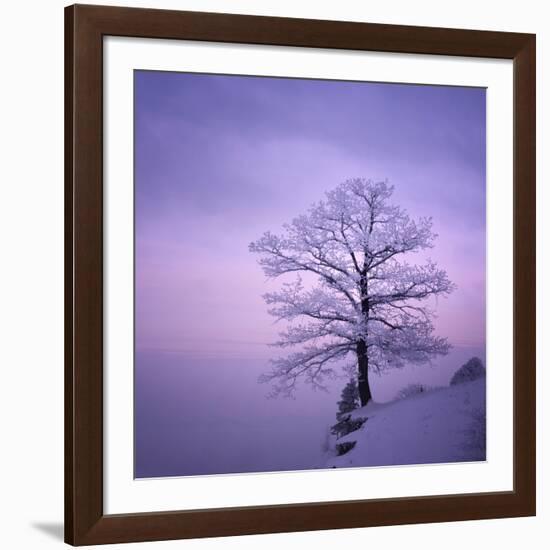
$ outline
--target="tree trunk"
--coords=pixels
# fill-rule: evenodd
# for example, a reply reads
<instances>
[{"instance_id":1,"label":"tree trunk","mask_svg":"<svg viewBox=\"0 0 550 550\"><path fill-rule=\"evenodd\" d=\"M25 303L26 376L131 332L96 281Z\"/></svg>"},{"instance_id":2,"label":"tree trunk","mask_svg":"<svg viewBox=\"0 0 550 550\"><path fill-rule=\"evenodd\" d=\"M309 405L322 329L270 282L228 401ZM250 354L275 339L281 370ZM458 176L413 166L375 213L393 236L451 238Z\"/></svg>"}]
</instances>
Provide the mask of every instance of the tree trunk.
<instances>
[{"instance_id":1,"label":"tree trunk","mask_svg":"<svg viewBox=\"0 0 550 550\"><path fill-rule=\"evenodd\" d=\"M357 343L356 349L358 361L358 388L361 406L365 406L372 398L368 377L368 357L366 344L364 340L359 340Z\"/></svg>"},{"instance_id":2,"label":"tree trunk","mask_svg":"<svg viewBox=\"0 0 550 550\"><path fill-rule=\"evenodd\" d=\"M361 306L361 310L364 317L365 329L365 333L362 338L357 341L356 348L358 363L358 388L361 406L365 406L372 399L368 376L368 365L367 331L366 329L369 317L369 312L370 308L368 290L367 265L365 263L361 277L360 284ZM368 255L365 252L365 262Z\"/></svg>"}]
</instances>

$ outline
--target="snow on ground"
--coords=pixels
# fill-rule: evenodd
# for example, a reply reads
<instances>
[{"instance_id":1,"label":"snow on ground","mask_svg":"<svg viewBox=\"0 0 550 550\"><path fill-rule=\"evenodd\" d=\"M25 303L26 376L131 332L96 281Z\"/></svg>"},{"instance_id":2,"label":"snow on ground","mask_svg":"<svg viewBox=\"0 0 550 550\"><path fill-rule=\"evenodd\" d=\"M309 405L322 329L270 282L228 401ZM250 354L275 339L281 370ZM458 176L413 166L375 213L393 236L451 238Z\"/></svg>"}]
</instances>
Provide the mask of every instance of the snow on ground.
<instances>
[{"instance_id":1,"label":"snow on ground","mask_svg":"<svg viewBox=\"0 0 550 550\"><path fill-rule=\"evenodd\" d=\"M361 428L339 439L333 443L356 442L356 446L344 455L336 456L334 452L327 460L325 468L417 464L485 460L485 377L471 382L437 389L392 402L379 404L373 402L353 412L352 417L369 418Z\"/></svg>"}]
</instances>

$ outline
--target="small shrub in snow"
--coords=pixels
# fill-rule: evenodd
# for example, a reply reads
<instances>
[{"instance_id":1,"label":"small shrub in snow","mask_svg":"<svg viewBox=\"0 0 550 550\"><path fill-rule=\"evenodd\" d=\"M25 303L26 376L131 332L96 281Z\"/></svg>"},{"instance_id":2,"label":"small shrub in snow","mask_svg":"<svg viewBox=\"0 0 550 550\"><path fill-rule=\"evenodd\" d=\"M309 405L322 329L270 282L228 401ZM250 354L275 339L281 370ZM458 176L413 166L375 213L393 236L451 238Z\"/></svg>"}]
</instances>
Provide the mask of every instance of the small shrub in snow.
<instances>
[{"instance_id":1,"label":"small shrub in snow","mask_svg":"<svg viewBox=\"0 0 550 550\"><path fill-rule=\"evenodd\" d=\"M431 387L423 384L414 383L407 386L401 389L397 394L395 399L398 400L403 399L426 392L431 390Z\"/></svg>"},{"instance_id":2,"label":"small shrub in snow","mask_svg":"<svg viewBox=\"0 0 550 550\"><path fill-rule=\"evenodd\" d=\"M343 389L341 395L341 399L338 403L338 411L336 415L337 423L331 427L331 432L339 438L359 428L365 421L360 421L352 420L350 413L354 410L359 407L359 395L356 381L352 378Z\"/></svg>"},{"instance_id":3,"label":"small shrub in snow","mask_svg":"<svg viewBox=\"0 0 550 550\"><path fill-rule=\"evenodd\" d=\"M338 437L341 437L359 429L360 429L367 420L367 418L356 418L352 419L351 416L347 418L346 423L345 432L347 433L343 433Z\"/></svg>"},{"instance_id":4,"label":"small shrub in snow","mask_svg":"<svg viewBox=\"0 0 550 550\"><path fill-rule=\"evenodd\" d=\"M473 381L486 376L486 372L482 362L479 358L474 357L456 371L450 382L451 386L468 382Z\"/></svg>"},{"instance_id":5,"label":"small shrub in snow","mask_svg":"<svg viewBox=\"0 0 550 550\"><path fill-rule=\"evenodd\" d=\"M336 451L338 457L347 453L355 447L356 443L355 441L351 442L347 442L339 443L336 446Z\"/></svg>"}]
</instances>

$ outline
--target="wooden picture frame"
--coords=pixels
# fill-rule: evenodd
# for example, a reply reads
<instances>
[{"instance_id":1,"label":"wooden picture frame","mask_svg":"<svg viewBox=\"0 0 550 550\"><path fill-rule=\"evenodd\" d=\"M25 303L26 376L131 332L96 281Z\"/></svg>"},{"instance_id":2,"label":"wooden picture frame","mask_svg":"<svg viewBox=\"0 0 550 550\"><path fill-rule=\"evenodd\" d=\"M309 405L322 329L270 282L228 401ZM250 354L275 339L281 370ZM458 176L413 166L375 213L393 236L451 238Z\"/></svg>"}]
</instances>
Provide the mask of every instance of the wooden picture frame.
<instances>
[{"instance_id":1,"label":"wooden picture frame","mask_svg":"<svg viewBox=\"0 0 550 550\"><path fill-rule=\"evenodd\" d=\"M65 539L68 544L79 545L327 529L524 516L535 515L535 35L525 34L282 18L98 6L74 5L65 9ZM115 515L103 515L103 133L102 110L103 76L102 39L106 35L320 48L326 48L510 59L514 64L514 295L506 298L514 302L514 490L506 492L262 506Z\"/></svg>"}]
</instances>

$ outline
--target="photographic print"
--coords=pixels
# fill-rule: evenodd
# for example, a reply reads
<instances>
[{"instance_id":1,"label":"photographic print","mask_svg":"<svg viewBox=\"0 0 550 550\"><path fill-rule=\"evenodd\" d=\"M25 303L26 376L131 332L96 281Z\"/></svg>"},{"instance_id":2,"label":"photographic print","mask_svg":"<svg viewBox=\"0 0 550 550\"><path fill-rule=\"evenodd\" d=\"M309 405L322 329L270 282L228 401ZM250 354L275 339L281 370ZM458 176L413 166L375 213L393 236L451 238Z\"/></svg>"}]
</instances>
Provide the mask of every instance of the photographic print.
<instances>
[{"instance_id":1,"label":"photographic print","mask_svg":"<svg viewBox=\"0 0 550 550\"><path fill-rule=\"evenodd\" d=\"M486 312L486 95L485 88L150 71L134 71L135 166L135 478L147 478L484 461L486 457Z\"/></svg>"}]
</instances>

